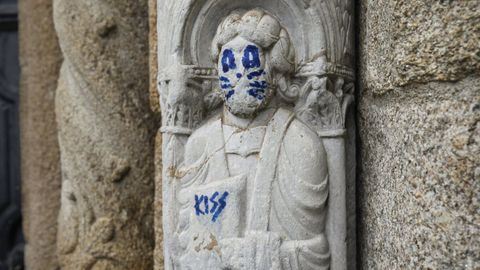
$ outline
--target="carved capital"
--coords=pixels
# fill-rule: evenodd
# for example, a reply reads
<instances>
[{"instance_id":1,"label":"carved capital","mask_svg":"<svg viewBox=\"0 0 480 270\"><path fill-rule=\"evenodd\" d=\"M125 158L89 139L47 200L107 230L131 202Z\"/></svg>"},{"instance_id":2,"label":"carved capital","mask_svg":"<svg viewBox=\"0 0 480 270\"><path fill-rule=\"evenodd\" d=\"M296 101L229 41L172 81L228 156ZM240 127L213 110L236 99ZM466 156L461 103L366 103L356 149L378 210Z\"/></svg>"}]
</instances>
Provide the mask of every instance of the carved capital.
<instances>
[{"instance_id":1,"label":"carved capital","mask_svg":"<svg viewBox=\"0 0 480 270\"><path fill-rule=\"evenodd\" d=\"M174 134L191 134L192 130L203 120L205 105L209 106L210 102L207 98L212 89L212 85L211 81L217 79L217 73L216 69L210 68L203 68L194 66L180 65L176 65L165 69L159 74L158 81L159 86L158 88L163 117L161 131Z\"/></svg>"},{"instance_id":2,"label":"carved capital","mask_svg":"<svg viewBox=\"0 0 480 270\"><path fill-rule=\"evenodd\" d=\"M301 67L299 71L296 75L298 77L304 77L304 79L299 81L302 83L295 86L300 89L299 93L299 98L295 108L298 117L311 126L321 137L339 136L343 135L346 127L346 116L349 105L354 101L354 73L350 68L330 63L323 64L319 62L309 63Z\"/></svg>"}]
</instances>

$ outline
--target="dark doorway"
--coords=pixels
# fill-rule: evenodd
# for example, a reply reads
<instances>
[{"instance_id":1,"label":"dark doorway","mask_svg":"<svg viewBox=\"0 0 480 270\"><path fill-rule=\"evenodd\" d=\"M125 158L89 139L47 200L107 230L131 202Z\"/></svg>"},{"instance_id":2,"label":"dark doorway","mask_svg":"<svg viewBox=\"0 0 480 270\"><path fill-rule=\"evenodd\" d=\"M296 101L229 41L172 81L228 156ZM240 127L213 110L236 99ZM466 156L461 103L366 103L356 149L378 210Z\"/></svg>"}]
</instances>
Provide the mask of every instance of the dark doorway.
<instances>
[{"instance_id":1,"label":"dark doorway","mask_svg":"<svg viewBox=\"0 0 480 270\"><path fill-rule=\"evenodd\" d=\"M16 270L23 269L23 237L21 223L20 173L19 140L19 119L18 115L19 99L19 79L18 38L17 0L0 0L0 270Z\"/></svg>"}]
</instances>

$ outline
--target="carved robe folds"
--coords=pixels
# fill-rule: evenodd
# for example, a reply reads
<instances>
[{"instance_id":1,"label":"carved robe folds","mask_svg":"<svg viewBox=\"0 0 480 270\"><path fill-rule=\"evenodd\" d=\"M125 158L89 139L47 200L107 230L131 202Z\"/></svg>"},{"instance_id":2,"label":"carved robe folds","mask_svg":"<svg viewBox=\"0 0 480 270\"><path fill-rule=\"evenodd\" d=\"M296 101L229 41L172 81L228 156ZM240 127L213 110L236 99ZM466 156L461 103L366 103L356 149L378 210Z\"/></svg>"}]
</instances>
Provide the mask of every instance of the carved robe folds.
<instances>
[{"instance_id":1,"label":"carved robe folds","mask_svg":"<svg viewBox=\"0 0 480 270\"><path fill-rule=\"evenodd\" d=\"M233 128L222 124L222 119L213 119L193 133L186 144L186 166L180 169L180 174L186 174L181 179L179 226L175 232L178 243L176 262L180 269L199 269L200 265L208 269L327 269L329 264L329 248L324 234L326 209L325 205L328 195L328 177L326 155L321 139L302 123L294 118L293 113L285 109L278 109L266 127L256 127L246 131L261 130L249 136L244 141L232 139L238 134L242 138L242 131L227 132ZM231 162L237 162L250 165L246 171L243 165L237 166ZM241 149L245 145L249 145L253 149Z\"/></svg>"}]
</instances>

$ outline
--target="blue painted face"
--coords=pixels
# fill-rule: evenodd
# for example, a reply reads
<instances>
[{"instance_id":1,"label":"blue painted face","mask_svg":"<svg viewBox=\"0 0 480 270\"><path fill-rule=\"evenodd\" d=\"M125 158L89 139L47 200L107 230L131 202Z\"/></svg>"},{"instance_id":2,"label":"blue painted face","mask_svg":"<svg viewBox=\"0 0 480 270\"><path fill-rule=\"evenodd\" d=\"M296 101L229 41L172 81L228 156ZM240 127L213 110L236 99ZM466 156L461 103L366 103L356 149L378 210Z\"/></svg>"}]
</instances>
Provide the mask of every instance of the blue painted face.
<instances>
[{"instance_id":1,"label":"blue painted face","mask_svg":"<svg viewBox=\"0 0 480 270\"><path fill-rule=\"evenodd\" d=\"M265 69L265 59L262 48L240 37L238 37L223 46L218 62L219 78L220 86L224 94L225 106L234 114L240 116L248 116L265 107L272 93L269 85L267 73Z\"/></svg>"}]
</instances>

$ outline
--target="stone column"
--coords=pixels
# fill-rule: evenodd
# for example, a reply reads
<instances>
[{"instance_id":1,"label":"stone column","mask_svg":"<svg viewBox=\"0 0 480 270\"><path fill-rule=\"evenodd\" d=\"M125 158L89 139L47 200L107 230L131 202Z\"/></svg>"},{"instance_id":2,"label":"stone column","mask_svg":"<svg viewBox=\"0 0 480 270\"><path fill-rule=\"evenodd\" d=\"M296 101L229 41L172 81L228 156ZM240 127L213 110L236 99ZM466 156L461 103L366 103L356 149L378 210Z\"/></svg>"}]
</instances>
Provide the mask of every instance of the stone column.
<instances>
[{"instance_id":1,"label":"stone column","mask_svg":"<svg viewBox=\"0 0 480 270\"><path fill-rule=\"evenodd\" d=\"M21 121L22 192L23 226L26 241L25 254L26 267L31 270L56 269L58 265L55 248L56 244L57 224L57 218L60 205L60 188L61 184L59 151L54 110L54 100L60 66L62 61L62 57L54 29L52 13L52 0L42 0L38 1L26 0L19 2L20 27L19 31L20 36L21 85L20 112Z\"/></svg>"},{"instance_id":2,"label":"stone column","mask_svg":"<svg viewBox=\"0 0 480 270\"><path fill-rule=\"evenodd\" d=\"M55 0L54 11L55 25L65 60L63 64L57 92L56 104L62 167L62 200L59 222L58 247L62 269L152 269L154 241L153 219L154 173L153 146L157 123L149 107L148 28L148 9L147 0L138 1L98 0L77 1Z\"/></svg>"},{"instance_id":3,"label":"stone column","mask_svg":"<svg viewBox=\"0 0 480 270\"><path fill-rule=\"evenodd\" d=\"M480 233L478 212L480 193L480 46L480 1L380 1L362 0L360 4L359 90L358 119L360 140L359 217L359 237L361 264L364 269L479 269Z\"/></svg>"},{"instance_id":4,"label":"stone column","mask_svg":"<svg viewBox=\"0 0 480 270\"><path fill-rule=\"evenodd\" d=\"M162 199L162 135L159 131L156 136L155 147L155 188L154 211L155 237L154 264L154 270L164 270L164 258L163 254L164 250L163 232L162 211L163 200ZM149 0L149 27L150 63L150 105L153 112L160 114L160 110L159 97L157 89L158 58L157 15L157 0Z\"/></svg>"}]
</instances>

